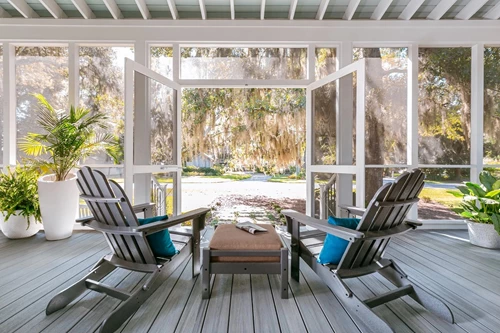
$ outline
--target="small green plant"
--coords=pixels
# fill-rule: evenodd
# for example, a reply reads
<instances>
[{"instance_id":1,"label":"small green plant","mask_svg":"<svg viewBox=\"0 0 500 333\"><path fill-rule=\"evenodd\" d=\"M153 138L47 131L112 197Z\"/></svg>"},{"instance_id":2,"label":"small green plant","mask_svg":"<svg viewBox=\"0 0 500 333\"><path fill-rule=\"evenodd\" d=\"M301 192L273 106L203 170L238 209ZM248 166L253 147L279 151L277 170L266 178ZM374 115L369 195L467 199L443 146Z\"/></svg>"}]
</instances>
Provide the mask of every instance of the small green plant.
<instances>
[{"instance_id":1,"label":"small green plant","mask_svg":"<svg viewBox=\"0 0 500 333\"><path fill-rule=\"evenodd\" d=\"M5 215L5 223L13 215L18 215L25 217L27 221L27 230L30 226L29 216L33 216L36 223L41 223L41 217L38 196L38 189L37 180L39 175L37 171L27 166L17 166L13 169L9 166L6 172L0 173L0 209Z\"/></svg>"},{"instance_id":2,"label":"small green plant","mask_svg":"<svg viewBox=\"0 0 500 333\"><path fill-rule=\"evenodd\" d=\"M70 171L82 160L100 151L105 151L112 156L120 154L112 152L120 148L116 146L116 140L112 134L105 133L107 116L101 113L92 114L89 109L71 106L69 113L55 110L42 94L33 94L38 100L40 107L37 114L37 123L46 132L42 134L30 133L24 138L20 139L19 148L28 155L35 157L32 162L44 172L54 172L56 181L65 180ZM41 156L48 153L48 159Z\"/></svg>"},{"instance_id":3,"label":"small green plant","mask_svg":"<svg viewBox=\"0 0 500 333\"><path fill-rule=\"evenodd\" d=\"M500 180L493 176L487 171L482 171L479 177L481 184L478 184L470 182L465 182L463 186L456 187L462 192L456 195L462 197L461 205L464 210L460 215L474 222L481 223L493 224L496 230L500 235Z\"/></svg>"}]
</instances>

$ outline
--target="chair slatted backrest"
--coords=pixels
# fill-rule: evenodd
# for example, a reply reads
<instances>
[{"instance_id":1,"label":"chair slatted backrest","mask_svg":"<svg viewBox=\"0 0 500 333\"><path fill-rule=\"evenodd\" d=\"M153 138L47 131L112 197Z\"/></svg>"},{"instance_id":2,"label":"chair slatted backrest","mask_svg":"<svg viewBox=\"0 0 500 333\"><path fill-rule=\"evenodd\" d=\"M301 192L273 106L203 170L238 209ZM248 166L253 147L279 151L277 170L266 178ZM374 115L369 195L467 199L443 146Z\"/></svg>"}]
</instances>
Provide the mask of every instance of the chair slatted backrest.
<instances>
[{"instance_id":1,"label":"chair slatted backrest","mask_svg":"<svg viewBox=\"0 0 500 333\"><path fill-rule=\"evenodd\" d=\"M78 178L77 183L81 194L87 196L97 198L116 198L121 200L113 203L105 202L97 202L86 200L88 206L94 217L97 222L108 225L125 227L132 226L138 226L138 222L130 202L120 185L112 180L108 181L102 172L86 167L82 167L78 174ZM146 239L140 236L118 235L111 233L104 233L104 234L113 253L120 258L130 262L148 264L156 264L156 260Z\"/></svg>"},{"instance_id":2,"label":"chair slatted backrest","mask_svg":"<svg viewBox=\"0 0 500 333\"><path fill-rule=\"evenodd\" d=\"M358 226L357 230L363 232L388 231L401 225L404 221L409 211L415 202L418 201L418 197L424 185L425 176L420 169L416 169L410 172L406 172L400 176L392 183L385 184L379 189L370 202ZM387 237L370 240L361 240L354 243L350 243L341 261L338 266L338 269L352 269L367 266L379 260L392 237L388 236Z\"/></svg>"}]
</instances>

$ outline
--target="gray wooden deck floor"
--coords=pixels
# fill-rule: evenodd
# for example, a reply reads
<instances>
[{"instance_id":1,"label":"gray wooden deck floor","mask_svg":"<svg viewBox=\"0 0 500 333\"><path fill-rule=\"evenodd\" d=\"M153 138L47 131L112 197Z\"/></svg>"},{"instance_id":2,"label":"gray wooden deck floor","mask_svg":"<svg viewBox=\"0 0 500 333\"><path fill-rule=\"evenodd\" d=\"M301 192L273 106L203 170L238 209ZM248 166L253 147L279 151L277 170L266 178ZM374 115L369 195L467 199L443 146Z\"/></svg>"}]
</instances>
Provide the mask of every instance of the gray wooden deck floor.
<instances>
[{"instance_id":1,"label":"gray wooden deck floor","mask_svg":"<svg viewBox=\"0 0 500 333\"><path fill-rule=\"evenodd\" d=\"M202 300L199 279L191 279L190 264L186 260L148 301L122 328L123 332L327 332L359 332L359 330L330 291L307 266L303 265L300 283L290 280L290 299L282 300L279 296L279 278L273 275L216 275L212 281L212 296L210 300ZM452 309L457 319L457 325L451 325L436 318L407 298L376 308L376 312L391 324L396 332L500 332L500 252L469 246L466 232L458 231L442 233L421 231L393 241L387 255L396 259L413 280L442 297ZM58 291L76 281L102 256L108 252L107 246L100 234L92 232L76 232L70 239L54 242L45 241L42 232L30 239L11 241L0 235L0 332L93 332L110 310L118 307L119 301L94 292L85 293L77 302L50 316L46 316L44 310L50 298ZM106 278L106 283L130 290L139 286L145 274L116 271ZM387 285L375 276L352 280L351 286L367 297L387 290Z\"/></svg>"}]
</instances>

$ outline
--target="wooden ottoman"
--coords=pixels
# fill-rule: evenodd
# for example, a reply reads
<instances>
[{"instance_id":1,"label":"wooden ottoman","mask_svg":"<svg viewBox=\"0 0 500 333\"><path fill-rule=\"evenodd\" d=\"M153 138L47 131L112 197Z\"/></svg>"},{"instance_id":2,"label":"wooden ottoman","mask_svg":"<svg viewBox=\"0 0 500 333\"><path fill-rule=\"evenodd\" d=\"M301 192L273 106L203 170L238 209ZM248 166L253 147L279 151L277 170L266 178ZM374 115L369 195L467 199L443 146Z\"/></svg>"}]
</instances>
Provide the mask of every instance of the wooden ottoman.
<instances>
[{"instance_id":1,"label":"wooden ottoman","mask_svg":"<svg viewBox=\"0 0 500 333\"><path fill-rule=\"evenodd\" d=\"M209 298L210 294L210 280L211 274L281 274L281 298L288 298L288 249L284 247L279 236L272 225L268 224L258 224L269 231L252 234L237 228L232 224L221 224L216 229L211 240L208 248L204 248L202 254L202 298Z\"/></svg>"}]
</instances>

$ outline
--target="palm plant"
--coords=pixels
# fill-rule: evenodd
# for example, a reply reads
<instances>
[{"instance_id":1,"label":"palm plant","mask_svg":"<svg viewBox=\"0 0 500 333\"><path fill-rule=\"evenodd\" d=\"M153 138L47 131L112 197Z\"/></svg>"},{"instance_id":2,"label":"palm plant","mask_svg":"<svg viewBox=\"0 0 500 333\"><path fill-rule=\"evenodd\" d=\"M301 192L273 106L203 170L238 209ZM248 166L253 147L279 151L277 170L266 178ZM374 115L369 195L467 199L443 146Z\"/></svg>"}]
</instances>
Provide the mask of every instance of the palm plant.
<instances>
[{"instance_id":1,"label":"palm plant","mask_svg":"<svg viewBox=\"0 0 500 333\"><path fill-rule=\"evenodd\" d=\"M19 148L27 154L34 157L33 162L44 172L54 172L56 181L65 180L71 170L82 160L100 151L112 151L114 146L113 135L105 133L107 116L100 113L92 114L89 109L71 106L69 113L55 110L42 94L34 94L39 103L37 122L46 133L30 133L20 141ZM41 156L45 154L49 154L48 159Z\"/></svg>"}]
</instances>

